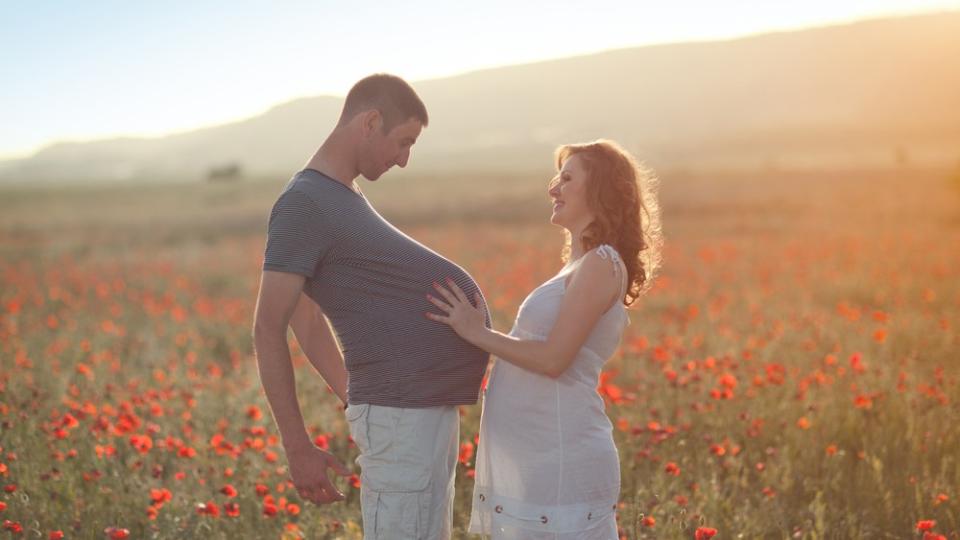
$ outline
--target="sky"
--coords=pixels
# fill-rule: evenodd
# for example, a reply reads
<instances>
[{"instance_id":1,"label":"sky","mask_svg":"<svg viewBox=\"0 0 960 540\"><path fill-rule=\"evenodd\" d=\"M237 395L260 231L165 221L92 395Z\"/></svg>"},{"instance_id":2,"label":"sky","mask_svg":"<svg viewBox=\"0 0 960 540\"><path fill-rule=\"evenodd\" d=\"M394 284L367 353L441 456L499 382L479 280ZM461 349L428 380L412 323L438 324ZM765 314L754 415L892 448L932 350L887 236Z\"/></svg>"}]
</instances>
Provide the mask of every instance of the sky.
<instances>
[{"instance_id":1,"label":"sky","mask_svg":"<svg viewBox=\"0 0 960 540\"><path fill-rule=\"evenodd\" d=\"M243 119L295 98L318 95L345 95L352 83L371 72L386 71L413 81L446 77L479 69L658 43L727 39L753 34L849 22L866 18L960 9L960 0L758 0L754 1L678 0L655 2L632 0L554 1L488 0L481 2L407 0L403 2L337 1L231 0L141 2L133 1L0 1L0 159L26 157L49 143L126 136L155 136Z\"/></svg>"}]
</instances>

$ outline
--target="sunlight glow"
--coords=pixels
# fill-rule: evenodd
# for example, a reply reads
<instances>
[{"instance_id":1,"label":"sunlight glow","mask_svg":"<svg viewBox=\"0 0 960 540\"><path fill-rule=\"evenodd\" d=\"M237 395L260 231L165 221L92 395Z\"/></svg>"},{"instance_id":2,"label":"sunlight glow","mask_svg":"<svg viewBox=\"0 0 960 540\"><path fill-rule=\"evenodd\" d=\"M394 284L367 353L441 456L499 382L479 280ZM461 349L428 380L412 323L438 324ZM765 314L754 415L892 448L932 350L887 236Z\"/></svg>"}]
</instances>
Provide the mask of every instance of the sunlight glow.
<instances>
[{"instance_id":1,"label":"sunlight glow","mask_svg":"<svg viewBox=\"0 0 960 540\"><path fill-rule=\"evenodd\" d=\"M876 0L788 2L750 1L733 4L687 0L667 3L647 3L601 0L586 8L583 3L498 1L465 5L423 1L391 5L328 2L244 3L242 12L227 2L195 4L180 1L160 6L114 1L86 3L46 2L0 7L0 50L6 50L0 84L0 159L26 156L55 141L124 136L155 136L243 119L297 97L325 94L342 96L355 80L374 71L390 71L413 81L450 76L474 70L657 43L731 38L765 32L847 22L865 18L960 8L960 0Z\"/></svg>"}]
</instances>

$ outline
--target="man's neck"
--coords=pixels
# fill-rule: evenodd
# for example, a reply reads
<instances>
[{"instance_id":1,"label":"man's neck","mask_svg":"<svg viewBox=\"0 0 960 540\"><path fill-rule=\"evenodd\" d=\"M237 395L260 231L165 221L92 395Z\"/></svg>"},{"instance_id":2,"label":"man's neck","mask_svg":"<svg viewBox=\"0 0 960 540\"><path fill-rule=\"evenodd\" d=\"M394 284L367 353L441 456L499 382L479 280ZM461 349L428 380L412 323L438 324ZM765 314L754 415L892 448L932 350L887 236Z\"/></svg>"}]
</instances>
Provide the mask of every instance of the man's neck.
<instances>
[{"instance_id":1,"label":"man's neck","mask_svg":"<svg viewBox=\"0 0 960 540\"><path fill-rule=\"evenodd\" d=\"M354 181L358 174L354 160L354 154L352 146L347 144L334 132L329 136L306 164L305 168L314 169L354 190Z\"/></svg>"}]
</instances>

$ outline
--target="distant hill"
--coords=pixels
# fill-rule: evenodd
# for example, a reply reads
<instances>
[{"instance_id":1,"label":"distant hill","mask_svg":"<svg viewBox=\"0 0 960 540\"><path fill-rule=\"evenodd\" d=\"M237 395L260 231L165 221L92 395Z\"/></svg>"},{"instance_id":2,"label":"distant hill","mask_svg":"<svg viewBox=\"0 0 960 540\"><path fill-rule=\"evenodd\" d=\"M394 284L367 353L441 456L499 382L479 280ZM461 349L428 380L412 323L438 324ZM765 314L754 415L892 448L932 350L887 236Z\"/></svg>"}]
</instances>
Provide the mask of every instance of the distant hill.
<instances>
[{"instance_id":1,"label":"distant hill","mask_svg":"<svg viewBox=\"0 0 960 540\"><path fill-rule=\"evenodd\" d=\"M854 167L898 164L942 165L960 163L960 12L946 12L755 36L726 41L658 45L479 71L459 76L413 83L429 108L431 122L416 146L411 169L422 171L535 170L549 168L552 149L559 143L606 137L618 139L655 167L747 169L809 167ZM29 158L1 164L0 180L191 179L203 178L210 169L235 163L250 175L287 174L302 165L336 121L342 98L322 96L291 101L244 121L151 139L120 139L50 145Z\"/></svg>"}]
</instances>

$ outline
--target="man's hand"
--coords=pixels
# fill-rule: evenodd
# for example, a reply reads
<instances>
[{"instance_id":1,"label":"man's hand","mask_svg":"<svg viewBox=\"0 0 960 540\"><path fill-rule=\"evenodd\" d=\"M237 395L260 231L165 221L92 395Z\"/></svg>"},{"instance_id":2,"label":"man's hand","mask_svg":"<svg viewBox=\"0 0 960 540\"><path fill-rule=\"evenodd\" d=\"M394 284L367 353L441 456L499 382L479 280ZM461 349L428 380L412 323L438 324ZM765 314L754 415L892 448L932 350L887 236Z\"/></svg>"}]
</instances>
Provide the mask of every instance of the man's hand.
<instances>
[{"instance_id":1,"label":"man's hand","mask_svg":"<svg viewBox=\"0 0 960 540\"><path fill-rule=\"evenodd\" d=\"M308 448L286 450L292 480L297 491L301 497L317 505L321 505L343 500L345 495L337 489L328 477L328 468L332 468L335 473L348 478L352 473L338 460L330 453L311 444Z\"/></svg>"}]
</instances>

